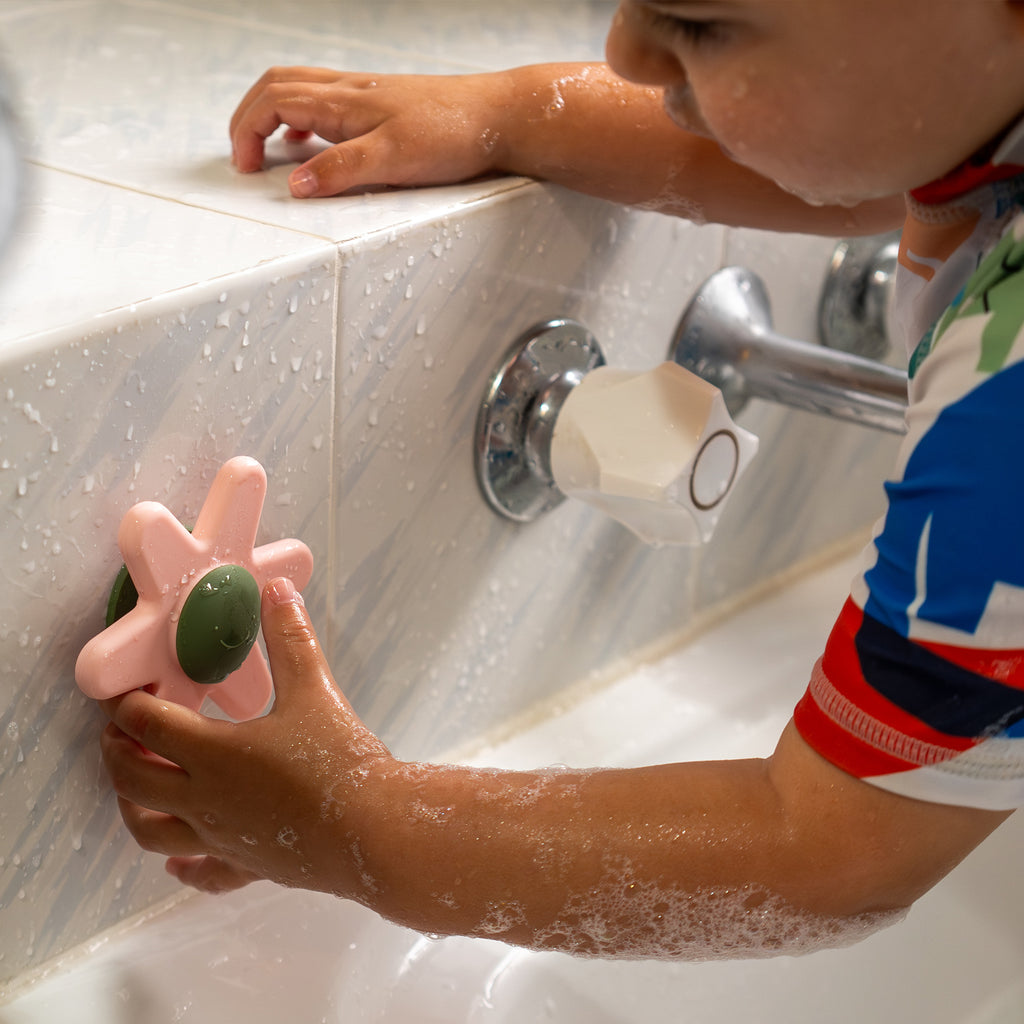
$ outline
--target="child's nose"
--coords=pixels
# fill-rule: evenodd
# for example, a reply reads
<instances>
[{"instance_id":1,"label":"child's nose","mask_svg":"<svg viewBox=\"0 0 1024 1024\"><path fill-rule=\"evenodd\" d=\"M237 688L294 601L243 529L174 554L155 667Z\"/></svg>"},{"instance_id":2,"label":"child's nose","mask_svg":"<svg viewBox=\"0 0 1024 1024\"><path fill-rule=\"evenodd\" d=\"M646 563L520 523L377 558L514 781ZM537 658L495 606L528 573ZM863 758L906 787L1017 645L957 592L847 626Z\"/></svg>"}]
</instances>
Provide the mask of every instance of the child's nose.
<instances>
[{"instance_id":1,"label":"child's nose","mask_svg":"<svg viewBox=\"0 0 1024 1024\"><path fill-rule=\"evenodd\" d=\"M631 0L622 0L611 25L606 43L606 57L610 67L621 77L638 84L656 86L681 86L687 82L686 70L675 53L646 28L634 9Z\"/></svg>"}]
</instances>

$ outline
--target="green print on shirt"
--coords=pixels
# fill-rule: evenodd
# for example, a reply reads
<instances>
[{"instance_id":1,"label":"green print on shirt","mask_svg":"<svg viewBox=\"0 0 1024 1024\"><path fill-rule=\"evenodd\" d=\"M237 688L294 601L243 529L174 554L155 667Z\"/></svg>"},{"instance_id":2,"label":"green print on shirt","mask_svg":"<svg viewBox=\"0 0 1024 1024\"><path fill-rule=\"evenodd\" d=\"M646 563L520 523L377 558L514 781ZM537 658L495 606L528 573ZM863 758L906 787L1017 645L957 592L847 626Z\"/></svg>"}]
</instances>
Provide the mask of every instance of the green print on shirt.
<instances>
[{"instance_id":1,"label":"green print on shirt","mask_svg":"<svg viewBox=\"0 0 1024 1024\"><path fill-rule=\"evenodd\" d=\"M1020 276L1024 266L1024 239L1016 238L1016 228L1023 225L1017 220L1005 233L991 253L985 258L967 282L962 293L940 318L925 352L921 352L922 344L914 354L914 370L925 355L939 342L944 332L957 320L975 316L987 317L981 336L981 348L977 370L984 373L997 373L1005 364L1024 323L1024 279Z\"/></svg>"}]
</instances>

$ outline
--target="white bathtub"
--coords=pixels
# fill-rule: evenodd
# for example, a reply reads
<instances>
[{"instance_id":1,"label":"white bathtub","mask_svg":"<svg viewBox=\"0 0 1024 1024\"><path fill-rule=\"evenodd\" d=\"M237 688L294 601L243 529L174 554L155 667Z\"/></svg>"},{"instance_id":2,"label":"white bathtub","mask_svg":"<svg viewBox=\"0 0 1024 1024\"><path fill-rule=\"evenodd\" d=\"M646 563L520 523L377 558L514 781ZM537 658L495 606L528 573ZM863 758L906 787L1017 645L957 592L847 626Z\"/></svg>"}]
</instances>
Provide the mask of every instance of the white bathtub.
<instances>
[{"instance_id":1,"label":"white bathtub","mask_svg":"<svg viewBox=\"0 0 1024 1024\"><path fill-rule=\"evenodd\" d=\"M97 940L0 1008L0 1024L161 1024L172 1022L271 1024L525 1022L600 1024L616 1022L838 1022L882 1024L1021 1024L1024 1020L1024 887L1020 880L1024 835L1024 819L1017 815L914 908L903 922L851 948L769 960L698 964L604 962L520 951L493 941L427 938L381 921L364 909L323 896L258 885L223 898L192 897L146 921ZM811 574L740 611L656 665L641 667L607 686L578 692L576 700L466 760L511 768L553 763L626 765L675 759L759 755L769 752L796 699L856 567L846 559Z\"/></svg>"}]
</instances>

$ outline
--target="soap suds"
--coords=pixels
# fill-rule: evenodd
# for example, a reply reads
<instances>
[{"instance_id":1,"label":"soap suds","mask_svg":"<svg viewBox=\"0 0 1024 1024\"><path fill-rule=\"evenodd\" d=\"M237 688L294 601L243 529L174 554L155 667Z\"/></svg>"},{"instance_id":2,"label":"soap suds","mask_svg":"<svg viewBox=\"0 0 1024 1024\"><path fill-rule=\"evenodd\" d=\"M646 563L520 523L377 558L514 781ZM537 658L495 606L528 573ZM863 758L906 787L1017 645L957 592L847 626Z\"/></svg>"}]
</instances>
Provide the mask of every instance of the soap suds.
<instances>
[{"instance_id":1,"label":"soap suds","mask_svg":"<svg viewBox=\"0 0 1024 1024\"><path fill-rule=\"evenodd\" d=\"M752 886L700 889L690 892L637 879L627 862L616 877L608 876L602 885L586 893L571 895L552 924L535 932L529 948L557 949L580 956L601 958L682 960L691 962L801 955L824 949L852 945L876 931L902 920L906 911L870 913L844 919L801 911L780 897Z\"/></svg>"},{"instance_id":2,"label":"soap suds","mask_svg":"<svg viewBox=\"0 0 1024 1024\"><path fill-rule=\"evenodd\" d=\"M299 838L297 832L292 828L287 826L280 829L276 837L278 844L285 847L294 848L295 844Z\"/></svg>"}]
</instances>

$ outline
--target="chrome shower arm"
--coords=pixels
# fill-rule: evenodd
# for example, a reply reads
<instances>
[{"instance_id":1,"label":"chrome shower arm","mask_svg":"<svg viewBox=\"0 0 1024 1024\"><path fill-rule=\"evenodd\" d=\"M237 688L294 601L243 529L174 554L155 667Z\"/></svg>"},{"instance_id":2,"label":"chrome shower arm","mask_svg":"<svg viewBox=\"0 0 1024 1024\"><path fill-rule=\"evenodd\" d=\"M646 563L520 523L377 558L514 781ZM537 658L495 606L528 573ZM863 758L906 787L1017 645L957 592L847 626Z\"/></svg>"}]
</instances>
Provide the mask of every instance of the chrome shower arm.
<instances>
[{"instance_id":1,"label":"chrome shower arm","mask_svg":"<svg viewBox=\"0 0 1024 1024\"><path fill-rule=\"evenodd\" d=\"M905 433L904 417L907 403L907 373L869 359L782 337L772 330L769 302L760 278L743 268L731 267L718 272L703 285L680 320L672 346L672 359L721 389L731 414L735 416L751 397L767 399L805 410L895 433Z\"/></svg>"}]
</instances>

